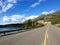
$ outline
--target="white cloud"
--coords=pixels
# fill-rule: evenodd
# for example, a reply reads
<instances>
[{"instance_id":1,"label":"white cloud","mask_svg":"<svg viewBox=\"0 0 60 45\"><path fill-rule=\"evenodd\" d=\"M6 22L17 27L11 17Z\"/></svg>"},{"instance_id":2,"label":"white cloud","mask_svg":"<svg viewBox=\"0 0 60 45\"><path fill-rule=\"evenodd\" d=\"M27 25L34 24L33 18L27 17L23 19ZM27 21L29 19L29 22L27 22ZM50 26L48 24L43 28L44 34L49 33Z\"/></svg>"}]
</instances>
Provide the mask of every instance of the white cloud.
<instances>
[{"instance_id":1,"label":"white cloud","mask_svg":"<svg viewBox=\"0 0 60 45\"><path fill-rule=\"evenodd\" d=\"M26 17L26 20L33 19L38 17L38 15L32 15L28 17Z\"/></svg>"},{"instance_id":2,"label":"white cloud","mask_svg":"<svg viewBox=\"0 0 60 45\"><path fill-rule=\"evenodd\" d=\"M7 1L12 3L16 3L16 0L7 0Z\"/></svg>"},{"instance_id":3,"label":"white cloud","mask_svg":"<svg viewBox=\"0 0 60 45\"><path fill-rule=\"evenodd\" d=\"M52 10L48 12L45 11L41 13L44 14L45 14L45 15L54 13L56 11Z\"/></svg>"},{"instance_id":4,"label":"white cloud","mask_svg":"<svg viewBox=\"0 0 60 45\"><path fill-rule=\"evenodd\" d=\"M3 4L1 0L0 3L1 8Z\"/></svg>"},{"instance_id":5,"label":"white cloud","mask_svg":"<svg viewBox=\"0 0 60 45\"><path fill-rule=\"evenodd\" d=\"M6 1L0 0L0 6L2 9L1 8L0 13L6 12L8 10L14 6L14 4L18 1L16 0L4 0Z\"/></svg>"},{"instance_id":6,"label":"white cloud","mask_svg":"<svg viewBox=\"0 0 60 45\"><path fill-rule=\"evenodd\" d=\"M33 4L32 3L31 7L35 7L41 3L37 2Z\"/></svg>"},{"instance_id":7,"label":"white cloud","mask_svg":"<svg viewBox=\"0 0 60 45\"><path fill-rule=\"evenodd\" d=\"M55 11L56 10L51 10L50 13L54 13Z\"/></svg>"},{"instance_id":8,"label":"white cloud","mask_svg":"<svg viewBox=\"0 0 60 45\"><path fill-rule=\"evenodd\" d=\"M42 12L42 14L46 14L45 15L49 14L49 12Z\"/></svg>"},{"instance_id":9,"label":"white cloud","mask_svg":"<svg viewBox=\"0 0 60 45\"><path fill-rule=\"evenodd\" d=\"M8 4L7 6L2 8L2 11L5 12L13 6L13 4Z\"/></svg>"},{"instance_id":10,"label":"white cloud","mask_svg":"<svg viewBox=\"0 0 60 45\"><path fill-rule=\"evenodd\" d=\"M4 16L3 18L3 22L9 22L10 20L10 18L8 16Z\"/></svg>"},{"instance_id":11,"label":"white cloud","mask_svg":"<svg viewBox=\"0 0 60 45\"><path fill-rule=\"evenodd\" d=\"M33 19L38 17L38 15L32 15L27 17L22 15L17 15L7 16L5 15L2 20L4 24L5 22L5 24L12 23L20 23L30 19Z\"/></svg>"},{"instance_id":12,"label":"white cloud","mask_svg":"<svg viewBox=\"0 0 60 45\"><path fill-rule=\"evenodd\" d=\"M13 21L17 22L23 20L24 16L20 15L12 15L14 16L10 16L12 22Z\"/></svg>"},{"instance_id":13,"label":"white cloud","mask_svg":"<svg viewBox=\"0 0 60 45\"><path fill-rule=\"evenodd\" d=\"M37 0L39 1L34 3L30 6L33 7L35 7L41 3L42 1L46 1L44 0Z\"/></svg>"},{"instance_id":14,"label":"white cloud","mask_svg":"<svg viewBox=\"0 0 60 45\"><path fill-rule=\"evenodd\" d=\"M6 23L7 22L14 22L12 23L22 22L22 21L24 17L25 16L19 15L13 15L11 16L4 16L2 20L4 20L2 21Z\"/></svg>"}]
</instances>

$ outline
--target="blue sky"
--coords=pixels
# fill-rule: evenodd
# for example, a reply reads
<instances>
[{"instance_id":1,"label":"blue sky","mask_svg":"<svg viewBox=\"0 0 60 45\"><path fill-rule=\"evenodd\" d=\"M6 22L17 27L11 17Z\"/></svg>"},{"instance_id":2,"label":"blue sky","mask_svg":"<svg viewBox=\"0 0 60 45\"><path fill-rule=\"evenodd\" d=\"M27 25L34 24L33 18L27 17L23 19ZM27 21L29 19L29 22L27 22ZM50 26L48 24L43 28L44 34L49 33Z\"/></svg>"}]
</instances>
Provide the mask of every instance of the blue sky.
<instances>
[{"instance_id":1,"label":"blue sky","mask_svg":"<svg viewBox=\"0 0 60 45\"><path fill-rule=\"evenodd\" d=\"M24 21L29 19L33 19L41 15L42 14L47 14L55 12L56 10L60 10L60 0L0 0L0 24L6 24L15 23L19 23L24 22Z\"/></svg>"}]
</instances>

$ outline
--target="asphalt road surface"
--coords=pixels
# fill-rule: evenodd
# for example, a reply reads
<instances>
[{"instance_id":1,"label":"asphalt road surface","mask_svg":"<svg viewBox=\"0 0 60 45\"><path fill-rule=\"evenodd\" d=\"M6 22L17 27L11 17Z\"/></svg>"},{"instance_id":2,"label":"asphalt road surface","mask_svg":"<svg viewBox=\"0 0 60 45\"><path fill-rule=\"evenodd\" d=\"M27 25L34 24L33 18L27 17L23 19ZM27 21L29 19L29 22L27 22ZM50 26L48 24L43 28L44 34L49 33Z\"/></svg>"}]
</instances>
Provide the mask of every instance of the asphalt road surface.
<instances>
[{"instance_id":1,"label":"asphalt road surface","mask_svg":"<svg viewBox=\"0 0 60 45\"><path fill-rule=\"evenodd\" d=\"M60 45L60 29L56 27L51 25L52 24L47 24L46 26L39 28L33 29L29 31L24 32L12 35L1 37L0 38L0 45Z\"/></svg>"}]
</instances>

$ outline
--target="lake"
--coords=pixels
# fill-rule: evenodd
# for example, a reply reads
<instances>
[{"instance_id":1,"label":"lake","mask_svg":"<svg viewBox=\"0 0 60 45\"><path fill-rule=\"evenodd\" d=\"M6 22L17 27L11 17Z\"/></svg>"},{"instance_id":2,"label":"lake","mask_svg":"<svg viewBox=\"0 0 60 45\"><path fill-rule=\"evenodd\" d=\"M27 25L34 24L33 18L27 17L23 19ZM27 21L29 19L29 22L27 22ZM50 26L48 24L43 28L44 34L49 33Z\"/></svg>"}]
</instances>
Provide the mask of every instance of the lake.
<instances>
[{"instance_id":1,"label":"lake","mask_svg":"<svg viewBox=\"0 0 60 45\"><path fill-rule=\"evenodd\" d=\"M11 30L21 30L25 29L21 27L19 28L0 28L0 31L4 31ZM12 34L16 32L17 31L13 32L9 32L5 33L6 34ZM0 33L0 36L5 35L1 33Z\"/></svg>"},{"instance_id":2,"label":"lake","mask_svg":"<svg viewBox=\"0 0 60 45\"><path fill-rule=\"evenodd\" d=\"M21 27L19 28L0 28L0 31L11 30L22 30L24 28Z\"/></svg>"}]
</instances>

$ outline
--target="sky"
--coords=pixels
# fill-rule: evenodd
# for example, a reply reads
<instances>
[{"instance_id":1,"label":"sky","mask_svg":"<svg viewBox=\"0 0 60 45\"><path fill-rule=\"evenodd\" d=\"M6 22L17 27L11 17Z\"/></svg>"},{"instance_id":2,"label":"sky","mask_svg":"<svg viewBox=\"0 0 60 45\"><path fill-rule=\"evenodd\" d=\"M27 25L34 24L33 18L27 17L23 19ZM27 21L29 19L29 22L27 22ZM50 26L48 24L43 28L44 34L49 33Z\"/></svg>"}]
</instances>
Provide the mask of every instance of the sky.
<instances>
[{"instance_id":1,"label":"sky","mask_svg":"<svg viewBox=\"0 0 60 45\"><path fill-rule=\"evenodd\" d=\"M33 19L43 14L48 15L46 14L52 13L58 10L60 10L60 0L0 0L0 25L9 24L16 23L20 23L24 22L24 21L29 19Z\"/></svg>"}]
</instances>

